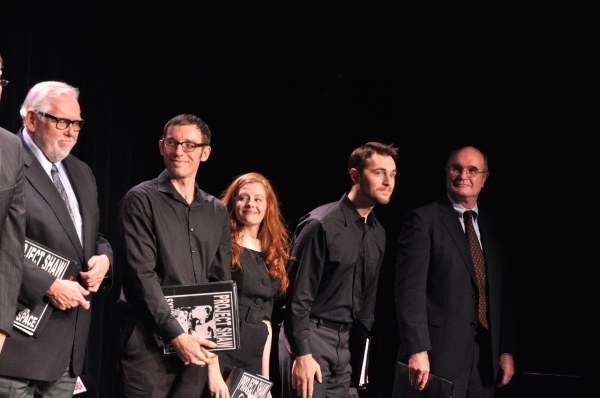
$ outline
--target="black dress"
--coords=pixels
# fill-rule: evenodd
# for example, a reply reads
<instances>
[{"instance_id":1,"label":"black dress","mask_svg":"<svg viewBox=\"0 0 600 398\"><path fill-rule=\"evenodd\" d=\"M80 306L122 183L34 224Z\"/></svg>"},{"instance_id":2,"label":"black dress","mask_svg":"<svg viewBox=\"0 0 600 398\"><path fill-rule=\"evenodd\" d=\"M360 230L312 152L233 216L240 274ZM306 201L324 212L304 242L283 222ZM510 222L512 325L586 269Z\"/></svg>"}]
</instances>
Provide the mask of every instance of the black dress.
<instances>
[{"instance_id":1,"label":"black dress","mask_svg":"<svg viewBox=\"0 0 600 398\"><path fill-rule=\"evenodd\" d=\"M264 264L261 253L247 248L242 247L240 258L242 268L236 272L232 272L232 279L236 281L238 298L241 348L237 350L227 351L222 351L218 353L220 368L225 381L234 365L247 371L257 374L261 374L263 353L268 334L268 329L266 323L262 322L263 318L271 319L273 309L274 297L280 285L280 281L273 278L269 275Z\"/></svg>"}]
</instances>

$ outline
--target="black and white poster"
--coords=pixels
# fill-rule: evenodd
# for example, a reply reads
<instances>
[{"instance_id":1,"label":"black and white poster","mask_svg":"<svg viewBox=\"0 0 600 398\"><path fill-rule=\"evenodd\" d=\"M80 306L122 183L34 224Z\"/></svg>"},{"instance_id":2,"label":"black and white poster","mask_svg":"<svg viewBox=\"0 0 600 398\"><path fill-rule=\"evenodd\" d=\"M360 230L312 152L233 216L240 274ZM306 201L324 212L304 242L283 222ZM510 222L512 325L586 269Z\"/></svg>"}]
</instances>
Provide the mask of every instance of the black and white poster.
<instances>
[{"instance_id":1,"label":"black and white poster","mask_svg":"<svg viewBox=\"0 0 600 398\"><path fill-rule=\"evenodd\" d=\"M79 269L77 262L58 253L53 250L30 239L26 238L24 248L24 254L26 261L30 261L51 274L58 279L64 279L73 280ZM44 297L43 301L34 308L30 308L29 303L19 295L18 300L16 317L13 326L26 334L37 337L42 332L43 328L52 314L53 310L48 298Z\"/></svg>"},{"instance_id":2,"label":"black and white poster","mask_svg":"<svg viewBox=\"0 0 600 398\"><path fill-rule=\"evenodd\" d=\"M171 315L176 319L187 333L215 342L218 346L210 351L233 350L239 348L239 332L236 287L234 281L224 281L220 282L211 282L195 285L162 287L165 298L171 309ZM163 350L166 355L175 354L175 350L172 344L168 343Z\"/></svg>"}]
</instances>

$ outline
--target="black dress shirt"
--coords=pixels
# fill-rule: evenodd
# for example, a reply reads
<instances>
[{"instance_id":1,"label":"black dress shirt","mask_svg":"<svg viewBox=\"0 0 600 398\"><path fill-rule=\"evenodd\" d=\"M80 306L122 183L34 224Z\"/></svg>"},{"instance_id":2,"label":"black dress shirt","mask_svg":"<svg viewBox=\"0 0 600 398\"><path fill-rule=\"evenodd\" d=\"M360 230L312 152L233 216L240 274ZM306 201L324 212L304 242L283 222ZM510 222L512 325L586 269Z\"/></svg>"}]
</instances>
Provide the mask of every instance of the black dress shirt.
<instances>
[{"instance_id":1,"label":"black dress shirt","mask_svg":"<svg viewBox=\"0 0 600 398\"><path fill-rule=\"evenodd\" d=\"M131 189L121 201L118 220L119 236L119 254L124 267L123 291L128 303L132 304L136 315L166 342L185 332L173 316L162 292L161 286L197 284L211 280L231 280L230 268L231 260L231 235L228 212L220 200L195 187L195 197L191 205L186 202L169 180L168 174L165 170L158 178L143 183Z\"/></svg>"},{"instance_id":2,"label":"black dress shirt","mask_svg":"<svg viewBox=\"0 0 600 398\"><path fill-rule=\"evenodd\" d=\"M288 261L288 275L290 279L287 300L287 314L285 326L295 355L305 355L311 353L310 340L310 318L344 324L350 324L358 320L369 330L373 322L378 277L385 249L385 231L371 211L366 222L345 193L340 201L321 206L302 218L294 234L291 251L292 260Z\"/></svg>"}]
</instances>

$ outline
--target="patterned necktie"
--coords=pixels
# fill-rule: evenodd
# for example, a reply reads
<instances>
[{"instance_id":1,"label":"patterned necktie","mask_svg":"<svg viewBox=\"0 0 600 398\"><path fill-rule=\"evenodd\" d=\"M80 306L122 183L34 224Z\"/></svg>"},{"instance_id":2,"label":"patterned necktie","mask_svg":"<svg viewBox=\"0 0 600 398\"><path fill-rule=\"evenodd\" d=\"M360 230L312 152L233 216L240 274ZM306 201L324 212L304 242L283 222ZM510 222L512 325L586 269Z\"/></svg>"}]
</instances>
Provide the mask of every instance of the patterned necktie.
<instances>
[{"instance_id":1,"label":"patterned necktie","mask_svg":"<svg viewBox=\"0 0 600 398\"><path fill-rule=\"evenodd\" d=\"M70 215L72 221L75 225L75 221L73 213L71 209L68 197L60 178L58 170L55 164L52 164L51 172L52 180L65 204Z\"/></svg>"},{"instance_id":2,"label":"patterned necktie","mask_svg":"<svg viewBox=\"0 0 600 398\"><path fill-rule=\"evenodd\" d=\"M487 314L486 283L485 261L484 256L475 231L472 219L474 211L466 211L463 216L466 234L475 268L479 292L478 311L480 323L487 329L488 327Z\"/></svg>"}]
</instances>

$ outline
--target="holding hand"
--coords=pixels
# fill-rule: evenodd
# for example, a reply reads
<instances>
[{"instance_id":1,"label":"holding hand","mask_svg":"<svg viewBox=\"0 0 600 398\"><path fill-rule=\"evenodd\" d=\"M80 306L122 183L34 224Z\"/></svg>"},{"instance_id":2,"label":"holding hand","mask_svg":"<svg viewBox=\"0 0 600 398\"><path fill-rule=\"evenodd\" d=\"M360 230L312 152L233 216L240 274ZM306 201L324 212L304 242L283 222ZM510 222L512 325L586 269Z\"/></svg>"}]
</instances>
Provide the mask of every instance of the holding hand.
<instances>
[{"instance_id":1,"label":"holding hand","mask_svg":"<svg viewBox=\"0 0 600 398\"><path fill-rule=\"evenodd\" d=\"M78 282L66 280L61 280L57 279L48 290L46 294L49 298L53 306L60 310L64 310L76 307L80 305L82 308L86 310L90 308L90 303L83 297L90 294L89 291L85 290Z\"/></svg>"},{"instance_id":2,"label":"holding hand","mask_svg":"<svg viewBox=\"0 0 600 398\"><path fill-rule=\"evenodd\" d=\"M430 371L430 365L427 352L421 352L413 354L409 357L409 378L412 386L417 390L423 390L428 380L429 375Z\"/></svg>"},{"instance_id":3,"label":"holding hand","mask_svg":"<svg viewBox=\"0 0 600 398\"><path fill-rule=\"evenodd\" d=\"M210 352L204 347L211 348L216 348L216 343L196 336L190 335L186 333L183 333L172 340L179 358L183 361L185 365L191 365L203 366L207 364L211 364L216 356L216 354Z\"/></svg>"},{"instance_id":4,"label":"holding hand","mask_svg":"<svg viewBox=\"0 0 600 398\"><path fill-rule=\"evenodd\" d=\"M87 287L90 292L97 292L105 276L109 269L110 265L110 261L108 257L104 255L95 255L91 257L88 261L88 272L80 272L80 275Z\"/></svg>"}]
</instances>

